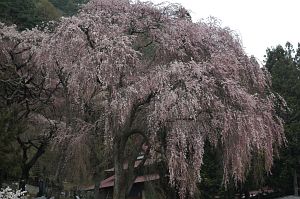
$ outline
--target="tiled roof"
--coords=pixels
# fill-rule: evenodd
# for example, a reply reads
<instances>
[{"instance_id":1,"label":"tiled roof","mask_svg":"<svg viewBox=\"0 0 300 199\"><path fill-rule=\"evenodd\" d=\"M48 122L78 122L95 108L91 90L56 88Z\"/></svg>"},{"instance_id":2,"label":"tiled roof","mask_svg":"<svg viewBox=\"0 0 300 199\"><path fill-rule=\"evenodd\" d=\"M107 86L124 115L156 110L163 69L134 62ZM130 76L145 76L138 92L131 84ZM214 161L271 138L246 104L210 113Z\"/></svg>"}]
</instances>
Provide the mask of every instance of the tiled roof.
<instances>
[{"instance_id":1,"label":"tiled roof","mask_svg":"<svg viewBox=\"0 0 300 199\"><path fill-rule=\"evenodd\" d=\"M159 175L157 174L148 174L150 175L137 176L134 182L135 183L146 182L155 180L159 179ZM105 188L112 187L114 186L114 182L115 176L113 175L106 179L102 181L101 180L100 187L101 188Z\"/></svg>"}]
</instances>

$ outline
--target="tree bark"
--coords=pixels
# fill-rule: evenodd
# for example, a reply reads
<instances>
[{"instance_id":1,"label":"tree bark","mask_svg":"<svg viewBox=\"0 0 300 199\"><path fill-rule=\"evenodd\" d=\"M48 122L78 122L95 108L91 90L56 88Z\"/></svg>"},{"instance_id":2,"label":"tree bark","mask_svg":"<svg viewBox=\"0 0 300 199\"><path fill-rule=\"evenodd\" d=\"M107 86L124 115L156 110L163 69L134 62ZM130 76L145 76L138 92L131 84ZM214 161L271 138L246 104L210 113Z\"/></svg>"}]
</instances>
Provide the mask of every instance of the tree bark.
<instances>
[{"instance_id":1,"label":"tree bark","mask_svg":"<svg viewBox=\"0 0 300 199\"><path fill-rule=\"evenodd\" d=\"M94 194L94 199L99 199L100 195L99 189L100 183L100 181L95 181Z\"/></svg>"},{"instance_id":2,"label":"tree bark","mask_svg":"<svg viewBox=\"0 0 300 199\"><path fill-rule=\"evenodd\" d=\"M39 189L38 194L37 192L37 197L42 197L45 193L45 181L43 179L39 179L38 185Z\"/></svg>"},{"instance_id":3,"label":"tree bark","mask_svg":"<svg viewBox=\"0 0 300 199\"><path fill-rule=\"evenodd\" d=\"M113 153L114 151L114 166L115 174L114 185L113 198L116 199L125 199L126 193L125 185L124 180L123 160L123 153L125 148L124 147L122 142L123 142L121 138L116 138L114 144Z\"/></svg>"},{"instance_id":4,"label":"tree bark","mask_svg":"<svg viewBox=\"0 0 300 199\"><path fill-rule=\"evenodd\" d=\"M25 186L27 183L29 178L29 174L30 168L28 168L25 164L22 168L22 173L21 178L19 184L19 189L21 189L21 191L25 191Z\"/></svg>"},{"instance_id":5,"label":"tree bark","mask_svg":"<svg viewBox=\"0 0 300 199\"><path fill-rule=\"evenodd\" d=\"M297 196L299 195L298 190L298 182L297 178L298 178L296 169L294 169L293 178L294 178L293 181L294 191L294 195Z\"/></svg>"},{"instance_id":6,"label":"tree bark","mask_svg":"<svg viewBox=\"0 0 300 199\"><path fill-rule=\"evenodd\" d=\"M29 178L29 174L30 170L41 156L45 153L45 149L47 145L47 143L42 143L37 147L37 151L35 153L29 161L27 160L29 159L27 153L30 148L32 144L28 146L26 146L25 142L23 142L18 136L17 140L21 147L23 152L22 163L22 172L19 187L22 191L25 191L25 186L27 183Z\"/></svg>"},{"instance_id":7,"label":"tree bark","mask_svg":"<svg viewBox=\"0 0 300 199\"><path fill-rule=\"evenodd\" d=\"M94 174L93 181L94 179L94 199L100 199L100 183L103 179L105 177L101 174L100 173L99 169L97 169Z\"/></svg>"}]
</instances>

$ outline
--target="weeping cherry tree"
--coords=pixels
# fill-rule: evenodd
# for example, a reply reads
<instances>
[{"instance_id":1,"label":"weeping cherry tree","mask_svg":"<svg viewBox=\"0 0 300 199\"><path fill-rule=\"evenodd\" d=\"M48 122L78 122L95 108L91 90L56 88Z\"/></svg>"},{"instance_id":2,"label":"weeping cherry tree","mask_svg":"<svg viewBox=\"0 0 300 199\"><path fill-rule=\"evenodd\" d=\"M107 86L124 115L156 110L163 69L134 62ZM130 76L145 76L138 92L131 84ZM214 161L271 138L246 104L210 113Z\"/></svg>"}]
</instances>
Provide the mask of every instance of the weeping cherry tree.
<instances>
[{"instance_id":1,"label":"weeping cherry tree","mask_svg":"<svg viewBox=\"0 0 300 199\"><path fill-rule=\"evenodd\" d=\"M49 85L54 85L60 81L56 71L62 71L65 76L65 87L71 101L83 112L86 102L97 99L103 111L94 123L81 121L77 136L77 144L81 143L80 138L95 126L104 134L106 149L113 152L115 173L114 198L118 199L126 197L138 172L146 160L157 161L164 161L167 165L170 185L176 187L181 198L193 194L201 174L201 167L205 142L209 142L222 151L223 171L223 178L225 185L231 179L243 181L254 154L261 154L264 158L266 172L270 170L276 150L284 141L282 121L276 114L275 105L279 96L271 92L269 75L255 60L246 55L239 39L229 28L222 28L216 19L211 19L195 23L191 21L189 13L178 4L165 4L155 5L149 2L134 2L126 0L90 0L76 16L62 18L52 32L44 37L34 57L34 64L47 72ZM134 137L139 137L140 141L135 143L136 151L128 157L125 153L128 141ZM138 166L133 165L140 151L144 153L144 158ZM123 168L124 162L128 162L128 169Z\"/></svg>"}]
</instances>

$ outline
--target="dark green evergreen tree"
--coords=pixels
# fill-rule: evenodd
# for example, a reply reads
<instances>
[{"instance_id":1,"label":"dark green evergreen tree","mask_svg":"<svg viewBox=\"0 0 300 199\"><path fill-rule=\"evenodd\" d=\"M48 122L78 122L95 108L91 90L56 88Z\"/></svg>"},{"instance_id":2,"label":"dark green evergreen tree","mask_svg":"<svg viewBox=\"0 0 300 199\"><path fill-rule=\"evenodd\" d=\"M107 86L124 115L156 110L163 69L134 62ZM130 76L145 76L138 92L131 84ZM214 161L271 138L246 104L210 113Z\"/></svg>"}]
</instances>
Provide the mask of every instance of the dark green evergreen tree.
<instances>
[{"instance_id":1,"label":"dark green evergreen tree","mask_svg":"<svg viewBox=\"0 0 300 199\"><path fill-rule=\"evenodd\" d=\"M272 75L272 86L275 91L284 97L290 109L288 113L285 117L285 132L287 139L287 146L280 153L280 159L277 160L273 169L273 175L270 177L269 182L273 187L284 193L292 193L297 194L297 181L300 169L300 44L298 44L298 48L296 51L288 41L285 47L279 46L267 50L266 63L266 67Z\"/></svg>"}]
</instances>

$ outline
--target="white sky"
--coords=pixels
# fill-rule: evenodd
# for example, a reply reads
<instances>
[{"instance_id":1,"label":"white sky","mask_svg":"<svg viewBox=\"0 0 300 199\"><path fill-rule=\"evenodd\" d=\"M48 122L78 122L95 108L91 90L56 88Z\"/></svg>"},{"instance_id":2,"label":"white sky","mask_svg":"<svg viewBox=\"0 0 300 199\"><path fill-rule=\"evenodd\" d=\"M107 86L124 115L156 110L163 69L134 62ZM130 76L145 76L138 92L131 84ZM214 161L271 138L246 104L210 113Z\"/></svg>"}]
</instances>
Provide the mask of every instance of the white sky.
<instances>
[{"instance_id":1,"label":"white sky","mask_svg":"<svg viewBox=\"0 0 300 199\"><path fill-rule=\"evenodd\" d=\"M253 55L262 62L264 59L265 52L268 47L275 46L279 44L283 45L289 40L294 46L295 49L300 41L300 0L168 0L168 2L179 3L191 12L193 21L197 21L202 18L206 18L210 16L216 17L222 21L222 25L230 27L230 29L234 30L241 36L245 50L249 55ZM164 2L164 0L149 0L155 3L159 3Z\"/></svg>"}]
</instances>

